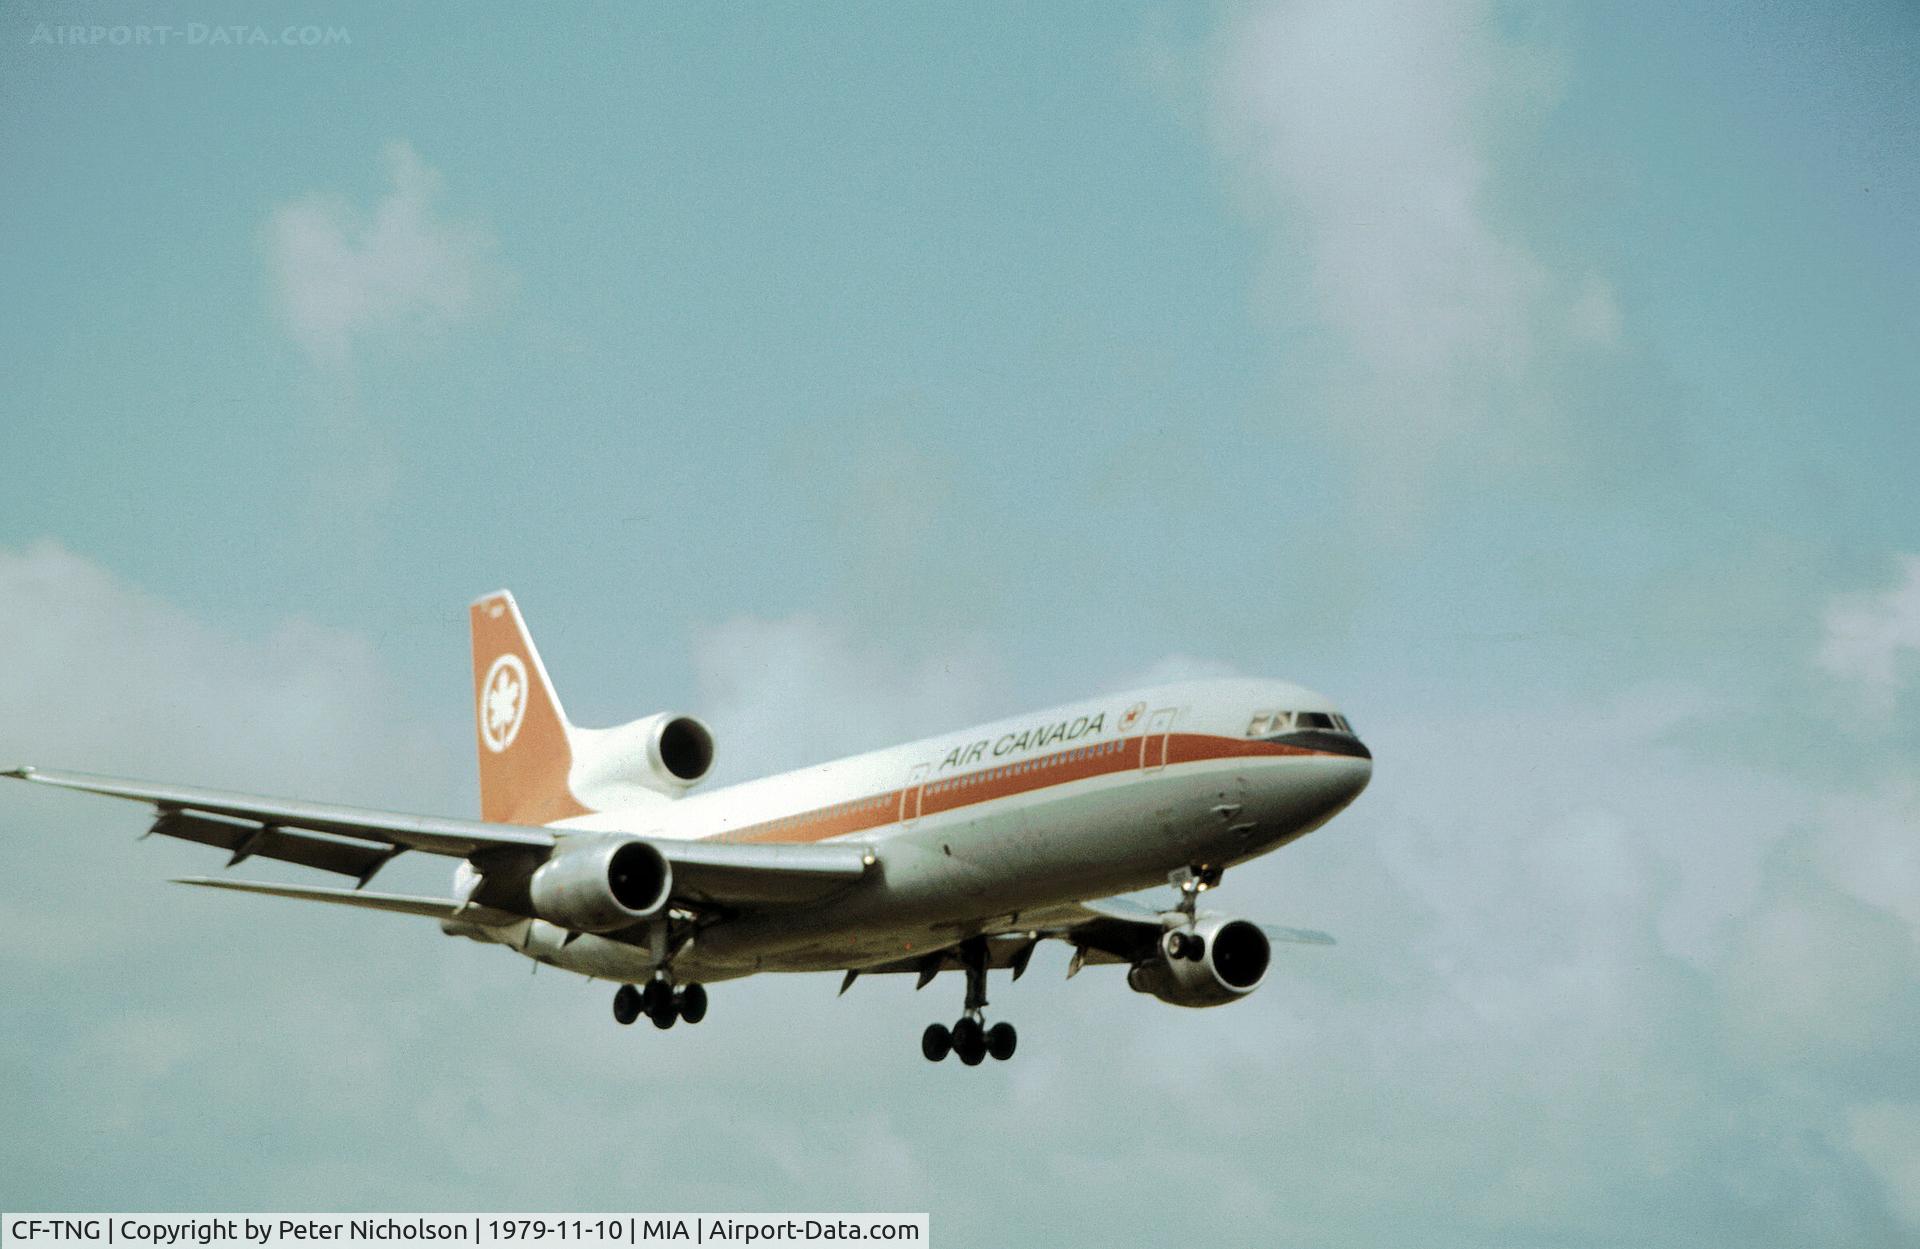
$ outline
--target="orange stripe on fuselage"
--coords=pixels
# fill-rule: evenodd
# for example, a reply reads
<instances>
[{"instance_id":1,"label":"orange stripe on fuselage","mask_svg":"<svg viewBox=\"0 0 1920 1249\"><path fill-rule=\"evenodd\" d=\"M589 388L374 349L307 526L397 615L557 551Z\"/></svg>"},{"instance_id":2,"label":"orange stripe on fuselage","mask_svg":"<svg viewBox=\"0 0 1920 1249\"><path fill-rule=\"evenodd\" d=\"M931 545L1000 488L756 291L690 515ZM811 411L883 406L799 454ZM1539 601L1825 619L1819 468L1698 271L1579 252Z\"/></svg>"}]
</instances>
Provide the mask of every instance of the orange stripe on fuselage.
<instances>
[{"instance_id":1,"label":"orange stripe on fuselage","mask_svg":"<svg viewBox=\"0 0 1920 1249\"><path fill-rule=\"evenodd\" d=\"M1174 733L1117 739L943 777L929 777L923 784L889 791L756 824L709 838L716 841L778 843L814 842L898 824L904 819L944 814L1004 798L1103 776L1141 772L1146 763L1158 761L1164 736L1166 766L1230 758L1328 755L1306 747L1212 735Z\"/></svg>"}]
</instances>

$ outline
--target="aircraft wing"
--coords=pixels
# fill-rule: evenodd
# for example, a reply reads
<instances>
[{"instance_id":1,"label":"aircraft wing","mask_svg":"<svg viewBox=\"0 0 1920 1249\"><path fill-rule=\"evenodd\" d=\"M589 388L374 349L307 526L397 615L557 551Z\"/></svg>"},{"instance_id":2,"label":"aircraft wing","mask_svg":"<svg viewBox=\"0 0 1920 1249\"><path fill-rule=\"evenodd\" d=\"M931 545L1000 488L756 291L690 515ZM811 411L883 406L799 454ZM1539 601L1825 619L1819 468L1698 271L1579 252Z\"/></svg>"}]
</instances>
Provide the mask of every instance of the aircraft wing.
<instances>
[{"instance_id":1,"label":"aircraft wing","mask_svg":"<svg viewBox=\"0 0 1920 1249\"><path fill-rule=\"evenodd\" d=\"M1058 939L1076 946L1076 957L1068 973L1071 977L1082 965L1133 963L1149 955L1165 930L1164 912L1127 898L1116 897L1047 907L1013 916L986 933L986 965L992 969L1011 968L1017 980L1040 939ZM850 970L841 992L859 975L916 972L922 986L941 971L961 968L956 945L910 958ZM1334 945L1336 939L1322 931L1259 924L1269 941L1313 945Z\"/></svg>"},{"instance_id":2,"label":"aircraft wing","mask_svg":"<svg viewBox=\"0 0 1920 1249\"><path fill-rule=\"evenodd\" d=\"M1161 911L1128 898L1114 897L1049 909L1049 916L1065 931L1052 934L1065 936L1069 939L1084 938L1080 943L1090 947L1136 957L1155 942L1165 929ZM1334 945L1336 940L1326 932L1264 924L1257 925L1272 942L1320 945Z\"/></svg>"},{"instance_id":3,"label":"aircraft wing","mask_svg":"<svg viewBox=\"0 0 1920 1249\"><path fill-rule=\"evenodd\" d=\"M363 887L392 857L409 850L481 861L496 853L548 854L566 834L545 828L432 817L22 767L0 774L34 783L152 804L158 815L149 831L230 850L229 867L255 856L304 865L354 878ZM640 838L659 848L673 869L673 901L694 906L750 906L808 901L860 878L874 865L871 850L860 844L767 845Z\"/></svg>"}]
</instances>

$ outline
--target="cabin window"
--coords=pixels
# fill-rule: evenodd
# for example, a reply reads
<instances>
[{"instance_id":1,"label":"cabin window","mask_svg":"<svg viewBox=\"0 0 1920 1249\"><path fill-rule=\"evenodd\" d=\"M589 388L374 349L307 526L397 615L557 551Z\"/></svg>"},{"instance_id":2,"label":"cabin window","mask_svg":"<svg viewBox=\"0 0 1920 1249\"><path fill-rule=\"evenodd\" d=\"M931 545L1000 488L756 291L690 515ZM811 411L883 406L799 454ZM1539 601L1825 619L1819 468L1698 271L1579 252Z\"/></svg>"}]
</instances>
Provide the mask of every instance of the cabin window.
<instances>
[{"instance_id":1,"label":"cabin window","mask_svg":"<svg viewBox=\"0 0 1920 1249\"><path fill-rule=\"evenodd\" d=\"M1333 717L1328 713L1304 711L1297 713L1296 720L1299 727L1305 729L1332 729L1336 727Z\"/></svg>"}]
</instances>

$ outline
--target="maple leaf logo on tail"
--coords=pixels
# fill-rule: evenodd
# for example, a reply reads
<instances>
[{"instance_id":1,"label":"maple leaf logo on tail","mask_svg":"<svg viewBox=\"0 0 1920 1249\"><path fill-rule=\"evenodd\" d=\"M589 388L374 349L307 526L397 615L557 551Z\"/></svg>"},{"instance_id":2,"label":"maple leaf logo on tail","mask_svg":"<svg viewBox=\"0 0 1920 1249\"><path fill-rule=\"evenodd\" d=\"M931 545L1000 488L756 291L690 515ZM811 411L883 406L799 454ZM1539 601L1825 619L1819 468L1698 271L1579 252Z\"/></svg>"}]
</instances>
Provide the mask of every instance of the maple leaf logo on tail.
<instances>
[{"instance_id":1,"label":"maple leaf logo on tail","mask_svg":"<svg viewBox=\"0 0 1920 1249\"><path fill-rule=\"evenodd\" d=\"M591 813L570 789L573 764L572 731L510 592L503 590L475 599L468 608L472 664L471 706L474 714L481 816L489 822L543 825Z\"/></svg>"},{"instance_id":2,"label":"maple leaf logo on tail","mask_svg":"<svg viewBox=\"0 0 1920 1249\"><path fill-rule=\"evenodd\" d=\"M484 691L481 718L483 740L488 749L496 753L504 751L517 736L525 715L527 679L525 668L518 656L508 653L496 658L490 668L483 686Z\"/></svg>"}]
</instances>

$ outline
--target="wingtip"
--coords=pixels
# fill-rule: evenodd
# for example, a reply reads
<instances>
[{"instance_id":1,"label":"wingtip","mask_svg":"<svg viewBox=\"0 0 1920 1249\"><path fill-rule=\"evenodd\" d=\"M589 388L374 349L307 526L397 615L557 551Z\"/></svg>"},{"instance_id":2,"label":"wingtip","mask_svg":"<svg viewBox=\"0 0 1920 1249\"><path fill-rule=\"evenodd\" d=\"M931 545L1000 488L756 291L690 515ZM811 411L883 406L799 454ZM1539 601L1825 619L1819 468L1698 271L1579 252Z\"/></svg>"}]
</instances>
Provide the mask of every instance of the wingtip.
<instances>
[{"instance_id":1,"label":"wingtip","mask_svg":"<svg viewBox=\"0 0 1920 1249\"><path fill-rule=\"evenodd\" d=\"M29 765L18 765L12 768L0 772L0 776L22 779L30 779L36 768Z\"/></svg>"}]
</instances>

